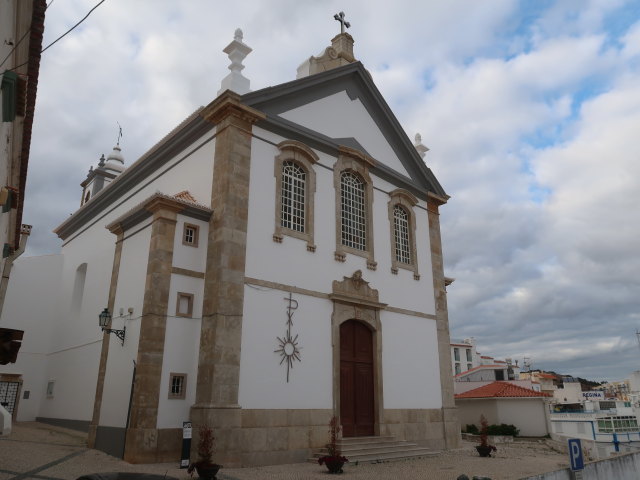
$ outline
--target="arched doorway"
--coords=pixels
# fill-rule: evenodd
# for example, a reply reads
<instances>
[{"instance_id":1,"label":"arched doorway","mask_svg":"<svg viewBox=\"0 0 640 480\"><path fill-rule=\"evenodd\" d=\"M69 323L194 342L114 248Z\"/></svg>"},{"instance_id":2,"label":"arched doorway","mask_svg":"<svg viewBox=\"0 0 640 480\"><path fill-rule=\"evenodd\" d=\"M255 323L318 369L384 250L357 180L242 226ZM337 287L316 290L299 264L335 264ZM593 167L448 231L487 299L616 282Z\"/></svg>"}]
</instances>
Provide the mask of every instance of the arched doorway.
<instances>
[{"instance_id":1,"label":"arched doorway","mask_svg":"<svg viewBox=\"0 0 640 480\"><path fill-rule=\"evenodd\" d=\"M374 387L373 335L367 325L356 320L348 320L340 325L340 416L344 437L369 436L374 435L375 420Z\"/></svg>"}]
</instances>

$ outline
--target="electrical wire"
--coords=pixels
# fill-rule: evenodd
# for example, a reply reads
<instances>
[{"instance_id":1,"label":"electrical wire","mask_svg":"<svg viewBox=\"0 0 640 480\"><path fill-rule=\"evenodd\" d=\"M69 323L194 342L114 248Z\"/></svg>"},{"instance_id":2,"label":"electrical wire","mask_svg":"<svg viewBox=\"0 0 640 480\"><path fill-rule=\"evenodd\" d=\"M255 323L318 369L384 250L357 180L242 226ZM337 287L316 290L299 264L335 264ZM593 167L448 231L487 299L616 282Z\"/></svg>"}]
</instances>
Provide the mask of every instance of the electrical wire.
<instances>
[{"instance_id":1,"label":"electrical wire","mask_svg":"<svg viewBox=\"0 0 640 480\"><path fill-rule=\"evenodd\" d=\"M26 37L31 31L31 28L29 28L16 44L15 44L13 48L8 54L5 58L0 65L0 69L2 66L11 55L18 47L20 44ZM49 4L46 6L45 11L47 11L49 7L50 7L54 0L51 0Z\"/></svg>"},{"instance_id":2,"label":"electrical wire","mask_svg":"<svg viewBox=\"0 0 640 480\"><path fill-rule=\"evenodd\" d=\"M100 5L107 0L102 0L97 4L79 21L63 34L40 51L41 55L48 49L72 31L88 18L93 11L97 9ZM16 70L28 63L27 61L19 65L13 69ZM9 56L8 55L0 66L1 67ZM18 46L14 46L14 50ZM26 35L26 32L23 37L23 39ZM51 5L52 1L49 5Z\"/></svg>"}]
</instances>

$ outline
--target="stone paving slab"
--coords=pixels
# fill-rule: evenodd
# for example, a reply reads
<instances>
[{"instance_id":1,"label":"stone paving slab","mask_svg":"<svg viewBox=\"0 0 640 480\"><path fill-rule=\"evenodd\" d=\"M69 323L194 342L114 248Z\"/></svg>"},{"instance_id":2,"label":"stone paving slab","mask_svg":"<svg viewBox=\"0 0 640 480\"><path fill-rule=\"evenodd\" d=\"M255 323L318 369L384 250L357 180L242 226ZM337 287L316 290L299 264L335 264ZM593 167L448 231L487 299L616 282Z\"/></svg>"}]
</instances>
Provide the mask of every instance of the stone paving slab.
<instances>
[{"instance_id":1,"label":"stone paving slab","mask_svg":"<svg viewBox=\"0 0 640 480\"><path fill-rule=\"evenodd\" d=\"M102 472L135 472L165 475L185 480L190 478L185 469L179 469L178 462L167 464L133 465L99 451L86 448L83 444L86 434L30 422L15 424L11 437L0 437L0 480L74 480L83 475ZM463 448L451 451L446 451L435 457L375 464L346 464L342 480L362 480L375 478L381 480L454 480L461 474L486 476L494 480L511 480L568 467L568 458L550 449L542 441L518 442L498 447L498 451L493 458L480 458L475 451L474 443L463 441ZM325 467L311 463L235 469L223 468L218 475L218 480L299 480L328 479Z\"/></svg>"}]
</instances>

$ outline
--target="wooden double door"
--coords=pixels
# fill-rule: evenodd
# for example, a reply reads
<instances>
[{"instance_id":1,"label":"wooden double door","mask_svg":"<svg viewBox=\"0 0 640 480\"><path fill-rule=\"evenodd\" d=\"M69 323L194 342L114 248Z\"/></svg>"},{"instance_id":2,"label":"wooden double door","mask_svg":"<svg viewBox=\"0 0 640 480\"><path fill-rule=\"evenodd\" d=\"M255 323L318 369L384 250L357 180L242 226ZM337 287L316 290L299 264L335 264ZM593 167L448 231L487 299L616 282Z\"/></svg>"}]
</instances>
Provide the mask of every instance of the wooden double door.
<instances>
[{"instance_id":1,"label":"wooden double door","mask_svg":"<svg viewBox=\"0 0 640 480\"><path fill-rule=\"evenodd\" d=\"M370 436L374 435L375 412L374 389L373 335L370 329L364 324L355 320L350 320L340 325L340 414L344 437Z\"/></svg>"}]
</instances>

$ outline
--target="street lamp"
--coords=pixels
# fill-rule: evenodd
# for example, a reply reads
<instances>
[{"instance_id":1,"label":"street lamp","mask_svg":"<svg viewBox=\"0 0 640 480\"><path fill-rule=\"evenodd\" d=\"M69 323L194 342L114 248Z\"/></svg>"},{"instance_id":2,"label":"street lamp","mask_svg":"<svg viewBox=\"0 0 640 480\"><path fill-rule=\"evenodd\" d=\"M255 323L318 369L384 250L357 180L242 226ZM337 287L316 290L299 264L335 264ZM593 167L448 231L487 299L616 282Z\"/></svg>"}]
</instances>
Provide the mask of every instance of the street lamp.
<instances>
[{"instance_id":1,"label":"street lamp","mask_svg":"<svg viewBox=\"0 0 640 480\"><path fill-rule=\"evenodd\" d=\"M105 308L99 315L99 325L103 331L109 333L107 334L113 333L122 341L122 345L124 345L125 334L126 330L126 326L124 326L122 330L107 328L110 325L112 316L108 309L109 308Z\"/></svg>"}]
</instances>

